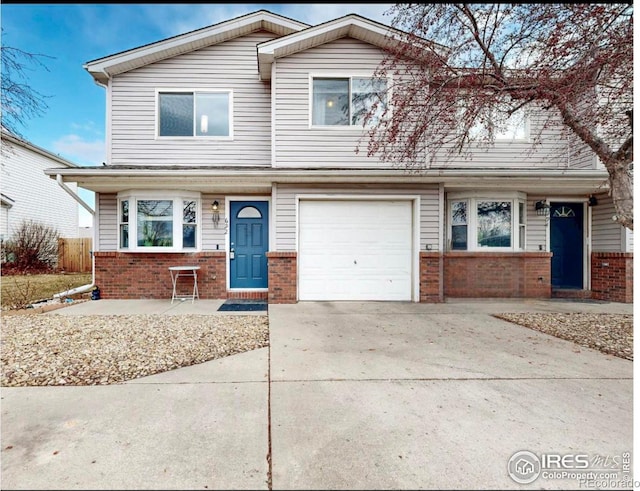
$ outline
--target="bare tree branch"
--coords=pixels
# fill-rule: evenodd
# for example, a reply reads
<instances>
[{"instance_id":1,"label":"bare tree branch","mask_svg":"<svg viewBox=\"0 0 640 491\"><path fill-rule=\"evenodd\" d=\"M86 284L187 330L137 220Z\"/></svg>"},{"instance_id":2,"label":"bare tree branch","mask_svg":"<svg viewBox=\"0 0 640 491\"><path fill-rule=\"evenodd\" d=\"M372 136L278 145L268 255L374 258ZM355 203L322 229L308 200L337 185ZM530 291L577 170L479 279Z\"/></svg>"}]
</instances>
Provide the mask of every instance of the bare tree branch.
<instances>
[{"instance_id":1,"label":"bare tree branch","mask_svg":"<svg viewBox=\"0 0 640 491\"><path fill-rule=\"evenodd\" d=\"M42 94L31 87L28 71L39 69L49 70L42 60L47 58L52 60L51 56L30 53L18 48L7 46L3 40L0 50L2 70L0 82L0 104L2 108L0 115L0 121L2 129L22 138L21 128L25 127L28 120L43 115L48 108L47 100L50 96ZM2 29L2 38L5 34Z\"/></svg>"},{"instance_id":2,"label":"bare tree branch","mask_svg":"<svg viewBox=\"0 0 640 491\"><path fill-rule=\"evenodd\" d=\"M544 3L506 4L395 4L389 13L394 16L391 26L407 34L398 41L389 43L386 55L374 75L393 79L389 107L375 127L366 133L368 155L378 154L382 160L413 170L443 164L448 159L467 154L474 148L493 146L495 139L494 128L523 111L535 116L538 123L536 133L531 135L532 151L546 138L544 132L560 126L585 148L590 149L609 172L609 185L619 223L633 230L632 183L633 143L632 111L633 102L633 3L595 4L548 4Z\"/></svg>"}]
</instances>

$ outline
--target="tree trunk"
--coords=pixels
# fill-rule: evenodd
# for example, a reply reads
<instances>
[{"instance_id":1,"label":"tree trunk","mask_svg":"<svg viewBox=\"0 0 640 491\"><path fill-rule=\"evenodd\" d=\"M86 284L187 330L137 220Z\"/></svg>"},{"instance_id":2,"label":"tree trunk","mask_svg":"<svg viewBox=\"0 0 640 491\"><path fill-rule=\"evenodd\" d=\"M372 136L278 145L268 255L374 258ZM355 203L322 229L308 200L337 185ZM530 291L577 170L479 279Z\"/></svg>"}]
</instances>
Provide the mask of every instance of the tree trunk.
<instances>
[{"instance_id":1,"label":"tree trunk","mask_svg":"<svg viewBox=\"0 0 640 491\"><path fill-rule=\"evenodd\" d=\"M623 226L633 231L633 183L628 161L611 160L604 163L609 173L610 194L613 200L616 215L614 219Z\"/></svg>"}]
</instances>

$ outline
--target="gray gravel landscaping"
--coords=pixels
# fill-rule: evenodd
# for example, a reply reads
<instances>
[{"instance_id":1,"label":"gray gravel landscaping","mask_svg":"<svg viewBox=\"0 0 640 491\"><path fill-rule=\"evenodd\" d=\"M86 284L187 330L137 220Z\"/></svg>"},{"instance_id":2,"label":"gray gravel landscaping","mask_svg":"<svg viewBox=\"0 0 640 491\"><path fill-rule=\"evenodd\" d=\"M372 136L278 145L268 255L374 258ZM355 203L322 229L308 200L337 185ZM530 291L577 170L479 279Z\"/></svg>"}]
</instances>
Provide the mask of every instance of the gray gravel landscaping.
<instances>
[{"instance_id":1,"label":"gray gravel landscaping","mask_svg":"<svg viewBox=\"0 0 640 491\"><path fill-rule=\"evenodd\" d=\"M102 315L68 316L35 314L2 316L0 354L1 370L0 385L6 387L14 386L77 385L101 385L114 384L267 346L269 342L268 315ZM633 316L625 314L573 313L500 313L495 317L629 360L633 360Z\"/></svg>"},{"instance_id":2,"label":"gray gravel landscaping","mask_svg":"<svg viewBox=\"0 0 640 491\"><path fill-rule=\"evenodd\" d=\"M594 349L629 360L633 360L633 315L623 314L583 313L502 313L494 316L556 337L570 341L582 346Z\"/></svg>"},{"instance_id":3,"label":"gray gravel landscaping","mask_svg":"<svg viewBox=\"0 0 640 491\"><path fill-rule=\"evenodd\" d=\"M31 314L3 316L0 348L1 368L0 386L101 385L112 384L268 346L268 315L179 315L175 316L157 315L92 315L71 317L56 315Z\"/></svg>"}]
</instances>

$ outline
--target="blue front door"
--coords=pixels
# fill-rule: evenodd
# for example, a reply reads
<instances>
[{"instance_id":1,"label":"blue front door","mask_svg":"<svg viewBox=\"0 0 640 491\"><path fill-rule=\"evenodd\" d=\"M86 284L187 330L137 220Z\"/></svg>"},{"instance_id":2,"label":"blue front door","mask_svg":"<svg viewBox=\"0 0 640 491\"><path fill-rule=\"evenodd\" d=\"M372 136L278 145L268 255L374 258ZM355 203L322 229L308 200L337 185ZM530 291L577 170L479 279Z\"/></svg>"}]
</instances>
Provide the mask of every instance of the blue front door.
<instances>
[{"instance_id":1,"label":"blue front door","mask_svg":"<svg viewBox=\"0 0 640 491\"><path fill-rule=\"evenodd\" d=\"M267 266L268 236L268 201L230 201L230 248L229 252L230 268L230 288L267 288L268 284Z\"/></svg>"},{"instance_id":2,"label":"blue front door","mask_svg":"<svg viewBox=\"0 0 640 491\"><path fill-rule=\"evenodd\" d=\"M550 215L550 247L553 254L551 261L551 279L552 287L559 288L583 289L583 246L584 242L583 227L583 204L573 202L556 202L551 204Z\"/></svg>"}]
</instances>

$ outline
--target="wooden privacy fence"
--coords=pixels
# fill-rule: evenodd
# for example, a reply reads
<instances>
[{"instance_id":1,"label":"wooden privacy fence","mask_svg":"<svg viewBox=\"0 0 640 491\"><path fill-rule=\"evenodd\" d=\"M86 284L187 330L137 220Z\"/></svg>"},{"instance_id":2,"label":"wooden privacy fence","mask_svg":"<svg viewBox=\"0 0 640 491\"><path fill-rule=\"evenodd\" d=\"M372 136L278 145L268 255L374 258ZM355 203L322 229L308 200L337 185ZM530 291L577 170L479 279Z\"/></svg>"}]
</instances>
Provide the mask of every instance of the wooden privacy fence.
<instances>
[{"instance_id":1,"label":"wooden privacy fence","mask_svg":"<svg viewBox=\"0 0 640 491\"><path fill-rule=\"evenodd\" d=\"M92 247L92 238L60 238L58 241L58 269L68 272L92 272L92 267L91 253Z\"/></svg>"}]
</instances>

